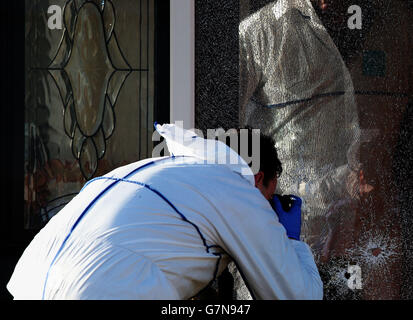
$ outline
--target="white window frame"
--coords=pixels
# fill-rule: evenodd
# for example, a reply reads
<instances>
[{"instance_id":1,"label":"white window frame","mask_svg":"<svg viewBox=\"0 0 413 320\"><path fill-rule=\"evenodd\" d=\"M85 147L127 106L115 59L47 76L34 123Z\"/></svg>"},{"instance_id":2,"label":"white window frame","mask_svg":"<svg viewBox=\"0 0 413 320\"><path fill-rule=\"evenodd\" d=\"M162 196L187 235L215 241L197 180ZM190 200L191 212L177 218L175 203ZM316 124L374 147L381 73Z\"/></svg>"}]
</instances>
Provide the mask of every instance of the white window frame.
<instances>
[{"instance_id":1,"label":"white window frame","mask_svg":"<svg viewBox=\"0 0 413 320\"><path fill-rule=\"evenodd\" d=\"M195 0L170 0L170 118L171 124L182 121L184 129L190 129L195 128Z\"/></svg>"}]
</instances>

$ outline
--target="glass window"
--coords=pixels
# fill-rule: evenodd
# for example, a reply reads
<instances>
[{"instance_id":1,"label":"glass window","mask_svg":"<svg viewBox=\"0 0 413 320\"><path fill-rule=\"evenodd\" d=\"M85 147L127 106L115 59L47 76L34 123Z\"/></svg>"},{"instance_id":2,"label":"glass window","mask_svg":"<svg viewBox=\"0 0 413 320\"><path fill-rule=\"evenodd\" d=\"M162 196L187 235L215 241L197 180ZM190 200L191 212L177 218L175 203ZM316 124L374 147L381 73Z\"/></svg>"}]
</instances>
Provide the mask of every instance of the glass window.
<instances>
[{"instance_id":1,"label":"glass window","mask_svg":"<svg viewBox=\"0 0 413 320\"><path fill-rule=\"evenodd\" d=\"M106 173L117 167L151 156L154 115L154 82L155 70L154 61L155 39L155 0L96 0L92 1L76 0L26 0L25 80L26 84L25 119L25 193L25 229L39 228L54 215L79 192L86 181Z\"/></svg>"}]
</instances>

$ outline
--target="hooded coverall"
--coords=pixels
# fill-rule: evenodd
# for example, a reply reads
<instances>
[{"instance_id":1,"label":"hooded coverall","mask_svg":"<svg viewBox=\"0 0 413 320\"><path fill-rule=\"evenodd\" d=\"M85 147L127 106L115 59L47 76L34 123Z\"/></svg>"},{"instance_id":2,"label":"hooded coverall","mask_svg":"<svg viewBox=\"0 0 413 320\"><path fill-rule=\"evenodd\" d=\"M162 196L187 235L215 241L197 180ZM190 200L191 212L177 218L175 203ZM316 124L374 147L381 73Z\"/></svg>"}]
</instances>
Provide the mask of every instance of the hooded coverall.
<instances>
[{"instance_id":1,"label":"hooded coverall","mask_svg":"<svg viewBox=\"0 0 413 320\"><path fill-rule=\"evenodd\" d=\"M36 236L21 257L7 287L15 299L188 299L194 296L224 270L230 260L235 260L254 297L258 299L321 299L323 294L321 280L310 249L306 243L289 239L269 203L255 186L252 171L238 155L238 164L222 164L212 163L203 149L204 142L214 150L216 146L231 153L231 149L221 142L199 138L191 131L186 131L172 125L156 126L166 141L173 156L143 160L117 169L104 176L90 181L74 199L52 219Z\"/></svg>"},{"instance_id":2,"label":"hooded coverall","mask_svg":"<svg viewBox=\"0 0 413 320\"><path fill-rule=\"evenodd\" d=\"M339 203L343 204L343 217L351 215L345 206L351 203L357 192L354 182L360 168L357 151L359 142L360 131L352 81L348 70L337 48L316 14L309 0L279 0L271 3L242 21L239 27L240 55L240 124L260 129L274 138L283 167L287 173L280 178L278 184L280 193L299 195L303 200L303 237L313 245L326 241L326 230L310 229L312 219L319 221L325 220L327 212Z\"/></svg>"}]
</instances>

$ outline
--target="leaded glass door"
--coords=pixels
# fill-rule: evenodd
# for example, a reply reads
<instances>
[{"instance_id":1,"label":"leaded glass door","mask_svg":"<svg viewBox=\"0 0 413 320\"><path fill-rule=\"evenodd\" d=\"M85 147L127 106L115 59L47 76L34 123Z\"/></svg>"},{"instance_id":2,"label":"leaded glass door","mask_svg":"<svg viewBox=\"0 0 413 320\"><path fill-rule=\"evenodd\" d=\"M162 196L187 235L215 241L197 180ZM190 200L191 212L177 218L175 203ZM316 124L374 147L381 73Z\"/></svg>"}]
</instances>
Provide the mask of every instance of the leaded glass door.
<instances>
[{"instance_id":1,"label":"leaded glass door","mask_svg":"<svg viewBox=\"0 0 413 320\"><path fill-rule=\"evenodd\" d=\"M156 0L26 0L25 80L26 84L25 115L25 173L24 192L26 229L39 228L54 215L79 192L85 182L92 178L106 173L119 166L150 156L152 151L152 137L154 117L155 37Z\"/></svg>"}]
</instances>

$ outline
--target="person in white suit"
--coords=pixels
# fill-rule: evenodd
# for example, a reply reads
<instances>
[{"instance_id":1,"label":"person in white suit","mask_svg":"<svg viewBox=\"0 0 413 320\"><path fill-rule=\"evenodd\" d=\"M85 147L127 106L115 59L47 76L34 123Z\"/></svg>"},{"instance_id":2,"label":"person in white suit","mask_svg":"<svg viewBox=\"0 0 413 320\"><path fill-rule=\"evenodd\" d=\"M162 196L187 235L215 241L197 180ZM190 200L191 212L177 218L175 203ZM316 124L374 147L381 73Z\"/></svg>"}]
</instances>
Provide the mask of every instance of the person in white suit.
<instances>
[{"instance_id":1,"label":"person in white suit","mask_svg":"<svg viewBox=\"0 0 413 320\"><path fill-rule=\"evenodd\" d=\"M323 286L309 246L301 241L290 239L289 232L280 222L269 202L274 193L277 179L276 165L269 166L273 174L260 170L254 175L250 166L232 149L220 141L203 139L191 131L167 124L155 128L165 138L171 156L147 159L124 166L88 182L77 196L67 205L38 233L22 255L7 286L14 299L101 299L146 300L153 299L180 300L194 297L222 272L231 260L235 261L255 299L322 299ZM268 139L271 150L264 150L262 142L260 154L267 154L265 161L280 165L272 139ZM229 155L238 161L222 162L222 154L225 159ZM217 148L218 153L205 152Z\"/></svg>"}]
</instances>

